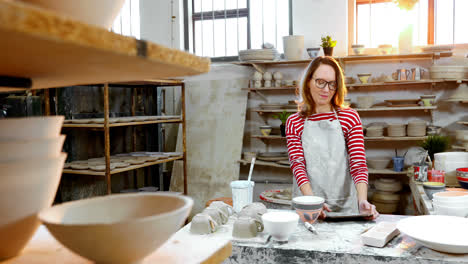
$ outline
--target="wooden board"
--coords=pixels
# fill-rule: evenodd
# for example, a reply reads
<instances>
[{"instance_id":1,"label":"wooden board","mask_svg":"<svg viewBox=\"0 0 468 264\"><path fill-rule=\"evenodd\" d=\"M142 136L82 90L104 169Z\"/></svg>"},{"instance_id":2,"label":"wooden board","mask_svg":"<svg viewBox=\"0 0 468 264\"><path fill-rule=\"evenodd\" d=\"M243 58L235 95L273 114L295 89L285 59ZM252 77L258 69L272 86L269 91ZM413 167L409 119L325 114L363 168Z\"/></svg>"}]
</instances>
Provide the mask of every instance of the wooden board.
<instances>
[{"instance_id":1,"label":"wooden board","mask_svg":"<svg viewBox=\"0 0 468 264\"><path fill-rule=\"evenodd\" d=\"M145 125L161 123L180 123L183 121L180 119L174 119L172 120L159 120L149 121L133 122L119 123L115 123L109 124L109 128L115 127L130 126ZM101 124L63 124L62 128L92 128L103 129L105 125Z\"/></svg>"},{"instance_id":2,"label":"wooden board","mask_svg":"<svg viewBox=\"0 0 468 264\"><path fill-rule=\"evenodd\" d=\"M221 263L232 254L232 245L230 241L226 239L207 239L202 236L189 236L183 232L178 232L173 236L157 250L145 258L141 263L144 264L157 263L180 264L194 264L199 263L210 264ZM84 263L89 264L94 263L72 252L56 241L44 226L40 226L33 238L26 246L22 253L19 256L0 263L5 264L25 264L34 263L38 264L61 263L80 264Z\"/></svg>"},{"instance_id":3,"label":"wooden board","mask_svg":"<svg viewBox=\"0 0 468 264\"><path fill-rule=\"evenodd\" d=\"M156 79L200 74L208 72L210 68L210 59L200 57L178 50L169 48L153 43L113 33L107 30L76 21L49 11L15 1L0 0L0 34L3 38L0 42L0 75L31 78L33 89L104 83L128 82L137 80ZM0 91L18 90L18 88L4 88Z\"/></svg>"}]
</instances>

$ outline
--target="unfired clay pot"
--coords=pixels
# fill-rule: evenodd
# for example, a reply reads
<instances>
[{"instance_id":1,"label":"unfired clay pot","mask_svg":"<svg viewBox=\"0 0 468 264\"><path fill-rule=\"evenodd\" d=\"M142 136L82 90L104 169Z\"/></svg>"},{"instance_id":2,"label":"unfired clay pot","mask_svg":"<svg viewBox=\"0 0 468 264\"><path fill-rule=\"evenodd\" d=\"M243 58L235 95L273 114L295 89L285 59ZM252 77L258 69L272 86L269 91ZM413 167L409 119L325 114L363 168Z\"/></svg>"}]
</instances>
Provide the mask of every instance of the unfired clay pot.
<instances>
[{"instance_id":1,"label":"unfired clay pot","mask_svg":"<svg viewBox=\"0 0 468 264\"><path fill-rule=\"evenodd\" d=\"M233 237L244 238L249 238L256 237L258 232L262 232L264 228L263 223L259 220L255 218L249 217L240 217L234 222L233 227L232 235Z\"/></svg>"}]
</instances>

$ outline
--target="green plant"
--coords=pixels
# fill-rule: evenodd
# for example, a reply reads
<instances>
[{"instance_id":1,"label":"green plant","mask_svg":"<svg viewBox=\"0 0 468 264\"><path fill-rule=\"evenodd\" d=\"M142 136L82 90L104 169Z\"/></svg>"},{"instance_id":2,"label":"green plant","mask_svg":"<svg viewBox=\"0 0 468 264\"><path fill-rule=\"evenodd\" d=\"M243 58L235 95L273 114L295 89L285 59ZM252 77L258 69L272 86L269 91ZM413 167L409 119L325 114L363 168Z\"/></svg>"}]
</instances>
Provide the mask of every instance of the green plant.
<instances>
[{"instance_id":1,"label":"green plant","mask_svg":"<svg viewBox=\"0 0 468 264\"><path fill-rule=\"evenodd\" d=\"M409 10L413 9L414 5L420 0L393 0L393 1L400 9L405 10Z\"/></svg>"},{"instance_id":2,"label":"green plant","mask_svg":"<svg viewBox=\"0 0 468 264\"><path fill-rule=\"evenodd\" d=\"M421 147L428 151L429 154L432 160L433 162L434 160L434 154L437 153L446 151L449 148L450 144L450 140L448 137L439 135L431 135L433 136L429 136L421 143Z\"/></svg>"},{"instance_id":3,"label":"green plant","mask_svg":"<svg viewBox=\"0 0 468 264\"><path fill-rule=\"evenodd\" d=\"M273 117L278 119L281 120L282 124L285 125L288 118L292 113L288 113L285 109L283 112L276 115L273 115Z\"/></svg>"},{"instance_id":4,"label":"green plant","mask_svg":"<svg viewBox=\"0 0 468 264\"><path fill-rule=\"evenodd\" d=\"M332 40L331 36L327 35L326 37L321 37L321 41L322 41L321 47L326 48L331 47L335 47L337 42L336 40Z\"/></svg>"}]
</instances>

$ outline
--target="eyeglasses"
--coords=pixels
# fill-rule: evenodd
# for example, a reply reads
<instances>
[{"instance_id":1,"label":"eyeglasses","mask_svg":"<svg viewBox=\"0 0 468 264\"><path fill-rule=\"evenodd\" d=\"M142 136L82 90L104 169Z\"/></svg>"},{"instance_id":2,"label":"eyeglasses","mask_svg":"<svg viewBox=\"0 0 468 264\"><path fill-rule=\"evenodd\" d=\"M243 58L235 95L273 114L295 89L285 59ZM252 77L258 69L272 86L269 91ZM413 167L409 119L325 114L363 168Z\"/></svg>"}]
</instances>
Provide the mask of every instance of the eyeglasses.
<instances>
[{"instance_id":1,"label":"eyeglasses","mask_svg":"<svg viewBox=\"0 0 468 264\"><path fill-rule=\"evenodd\" d=\"M337 88L337 83L336 81L332 81L328 82L322 79L315 79L315 85L320 89L324 89L328 83L328 87L330 91L335 91Z\"/></svg>"}]
</instances>

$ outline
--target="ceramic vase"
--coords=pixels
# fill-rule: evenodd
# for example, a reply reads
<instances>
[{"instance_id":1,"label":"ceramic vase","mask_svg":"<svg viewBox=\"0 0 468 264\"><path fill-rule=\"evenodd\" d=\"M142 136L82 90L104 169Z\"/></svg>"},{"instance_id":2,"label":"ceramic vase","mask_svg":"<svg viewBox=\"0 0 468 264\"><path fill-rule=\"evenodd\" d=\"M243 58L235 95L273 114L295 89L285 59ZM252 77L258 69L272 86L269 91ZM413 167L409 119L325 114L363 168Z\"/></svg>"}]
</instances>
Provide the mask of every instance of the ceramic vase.
<instances>
[{"instance_id":1,"label":"ceramic vase","mask_svg":"<svg viewBox=\"0 0 468 264\"><path fill-rule=\"evenodd\" d=\"M300 35L293 35L291 36L284 36L283 38L284 54L286 60L298 60L302 59L302 57L304 50L304 36Z\"/></svg>"}]
</instances>

